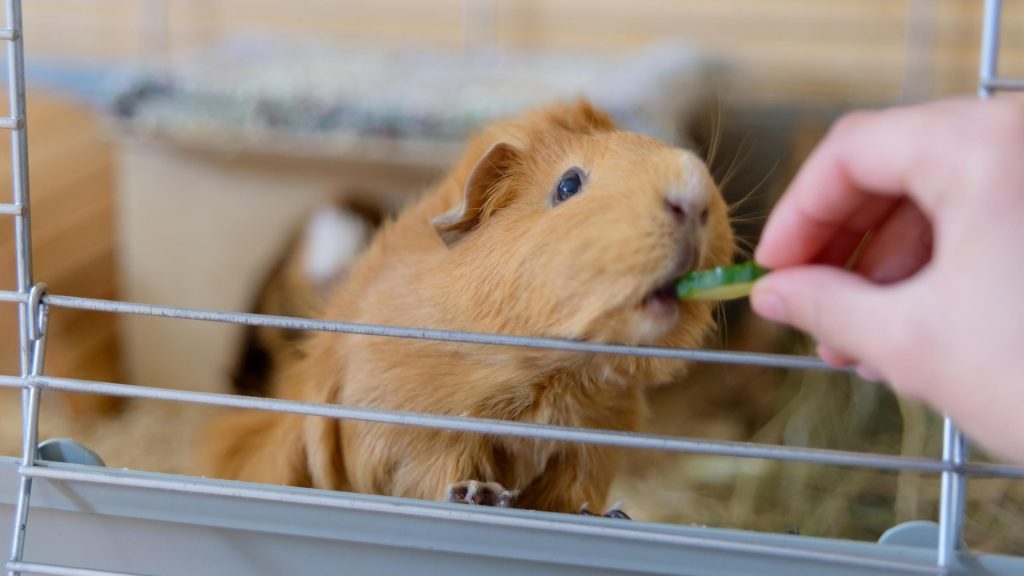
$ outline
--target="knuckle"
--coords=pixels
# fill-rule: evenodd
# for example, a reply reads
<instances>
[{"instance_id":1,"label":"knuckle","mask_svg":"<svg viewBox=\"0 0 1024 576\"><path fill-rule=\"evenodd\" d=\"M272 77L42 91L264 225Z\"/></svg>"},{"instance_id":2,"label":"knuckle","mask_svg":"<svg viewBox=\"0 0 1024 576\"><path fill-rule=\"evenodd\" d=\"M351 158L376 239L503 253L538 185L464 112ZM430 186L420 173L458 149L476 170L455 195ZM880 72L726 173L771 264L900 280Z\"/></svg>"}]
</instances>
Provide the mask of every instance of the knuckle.
<instances>
[{"instance_id":1,"label":"knuckle","mask_svg":"<svg viewBox=\"0 0 1024 576\"><path fill-rule=\"evenodd\" d=\"M862 125L870 113L863 111L852 111L844 114L835 121L828 132L828 140L837 139L841 140Z\"/></svg>"}]
</instances>

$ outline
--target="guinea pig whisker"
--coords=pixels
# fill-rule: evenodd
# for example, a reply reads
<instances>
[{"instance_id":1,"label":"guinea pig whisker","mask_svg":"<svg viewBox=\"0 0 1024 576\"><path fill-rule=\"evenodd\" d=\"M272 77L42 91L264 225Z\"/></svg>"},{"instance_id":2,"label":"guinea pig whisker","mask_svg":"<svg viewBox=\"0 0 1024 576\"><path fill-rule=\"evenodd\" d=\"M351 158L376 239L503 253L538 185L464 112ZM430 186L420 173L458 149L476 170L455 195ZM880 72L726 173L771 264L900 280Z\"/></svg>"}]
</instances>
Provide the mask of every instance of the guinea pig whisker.
<instances>
[{"instance_id":1,"label":"guinea pig whisker","mask_svg":"<svg viewBox=\"0 0 1024 576\"><path fill-rule=\"evenodd\" d=\"M752 187L750 191L741 198L728 206L728 211L731 215L733 211L741 207L750 200L757 197L756 194L768 181L778 167L778 160L773 165L757 184Z\"/></svg>"},{"instance_id":2,"label":"guinea pig whisker","mask_svg":"<svg viewBox=\"0 0 1024 576\"><path fill-rule=\"evenodd\" d=\"M743 166L753 149L753 145L749 146L744 151L744 146L747 144L748 136L744 136L737 147L737 151L733 158L724 175L720 180L720 187L724 189Z\"/></svg>"},{"instance_id":3,"label":"guinea pig whisker","mask_svg":"<svg viewBox=\"0 0 1024 576\"><path fill-rule=\"evenodd\" d=\"M741 236L736 236L735 240L737 244L737 251L745 248L753 248L754 244L752 240Z\"/></svg>"},{"instance_id":4,"label":"guinea pig whisker","mask_svg":"<svg viewBox=\"0 0 1024 576\"><path fill-rule=\"evenodd\" d=\"M744 216L730 218L730 222L734 224L742 224L763 222L770 214L770 210L766 210L755 213L748 214Z\"/></svg>"},{"instance_id":5,"label":"guinea pig whisker","mask_svg":"<svg viewBox=\"0 0 1024 576\"><path fill-rule=\"evenodd\" d=\"M736 253L742 257L748 259L752 258L752 253L754 246L752 242L744 238L737 237L736 240L737 244L736 249ZM741 247L740 243L744 244Z\"/></svg>"},{"instance_id":6,"label":"guinea pig whisker","mask_svg":"<svg viewBox=\"0 0 1024 576\"><path fill-rule=\"evenodd\" d=\"M719 301L716 306L716 322L721 328L721 341L720 343L722 347L726 347L729 342L729 337L727 315L724 302Z\"/></svg>"},{"instance_id":7,"label":"guinea pig whisker","mask_svg":"<svg viewBox=\"0 0 1024 576\"><path fill-rule=\"evenodd\" d=\"M721 100L720 96L716 96L716 114L712 134L710 148L708 155L707 166L713 166L715 161L721 140L721 128L722 122L721 118L722 108Z\"/></svg>"}]
</instances>

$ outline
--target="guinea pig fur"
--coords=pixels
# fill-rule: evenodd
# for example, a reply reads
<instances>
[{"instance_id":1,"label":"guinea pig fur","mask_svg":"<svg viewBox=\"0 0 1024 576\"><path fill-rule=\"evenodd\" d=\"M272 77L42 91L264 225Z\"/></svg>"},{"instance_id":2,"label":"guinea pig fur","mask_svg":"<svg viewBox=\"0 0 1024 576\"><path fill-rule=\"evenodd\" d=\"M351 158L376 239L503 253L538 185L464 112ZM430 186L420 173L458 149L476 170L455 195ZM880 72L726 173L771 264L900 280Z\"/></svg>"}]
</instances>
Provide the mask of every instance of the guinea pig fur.
<instances>
[{"instance_id":1,"label":"guinea pig fur","mask_svg":"<svg viewBox=\"0 0 1024 576\"><path fill-rule=\"evenodd\" d=\"M344 277L352 264L368 245L384 217L384 213L379 207L355 197L343 197L317 206L292 235L260 284L250 311L268 315L311 317L321 317L332 288ZM275 372L302 358L305 353L305 339L310 334L304 331L265 327L250 326L245 329L236 363L231 376L234 392L247 395L265 395Z\"/></svg>"},{"instance_id":2,"label":"guinea pig fur","mask_svg":"<svg viewBox=\"0 0 1024 576\"><path fill-rule=\"evenodd\" d=\"M461 157L439 185L382 227L366 250L330 295L323 317L330 320L561 338L595 342L674 347L699 347L714 325L710 303L676 301L671 281L687 271L730 263L735 245L725 202L703 163L693 154L640 135L618 130L606 114L582 100L540 108L487 127L468 142ZM204 437L203 474L223 478L426 499L459 501L575 513L584 505L603 510L619 457L615 448L274 413L238 412L219 419ZM304 357L272 381L273 397L363 407L625 431L638 431L646 411L644 389L679 377L686 366L675 360L322 333L307 338Z\"/></svg>"}]
</instances>

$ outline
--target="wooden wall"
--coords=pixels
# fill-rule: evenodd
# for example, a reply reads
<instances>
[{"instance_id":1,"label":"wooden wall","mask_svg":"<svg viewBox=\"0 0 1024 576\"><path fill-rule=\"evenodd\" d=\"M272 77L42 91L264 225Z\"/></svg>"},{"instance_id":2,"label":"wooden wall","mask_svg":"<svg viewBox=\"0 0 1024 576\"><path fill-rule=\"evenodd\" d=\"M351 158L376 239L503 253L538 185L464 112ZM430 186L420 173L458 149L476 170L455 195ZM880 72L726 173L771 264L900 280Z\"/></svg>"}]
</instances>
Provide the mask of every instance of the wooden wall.
<instances>
[{"instance_id":1,"label":"wooden wall","mask_svg":"<svg viewBox=\"0 0 1024 576\"><path fill-rule=\"evenodd\" d=\"M34 0L25 6L29 53L82 57L119 57L136 60L147 55L179 55L212 40L240 32L462 47L483 39L504 47L553 47L602 51L628 49L658 39L685 38L735 66L734 83L722 88L723 97L740 101L822 101L854 104L899 99L904 93L905 70L909 67L938 95L972 90L976 73L982 0L491 0L188 0ZM1005 0L1003 69L1024 77L1024 0ZM908 27L916 38L931 35L932 41L907 51ZM481 9L496 16L492 27L486 18L473 18Z\"/></svg>"}]
</instances>

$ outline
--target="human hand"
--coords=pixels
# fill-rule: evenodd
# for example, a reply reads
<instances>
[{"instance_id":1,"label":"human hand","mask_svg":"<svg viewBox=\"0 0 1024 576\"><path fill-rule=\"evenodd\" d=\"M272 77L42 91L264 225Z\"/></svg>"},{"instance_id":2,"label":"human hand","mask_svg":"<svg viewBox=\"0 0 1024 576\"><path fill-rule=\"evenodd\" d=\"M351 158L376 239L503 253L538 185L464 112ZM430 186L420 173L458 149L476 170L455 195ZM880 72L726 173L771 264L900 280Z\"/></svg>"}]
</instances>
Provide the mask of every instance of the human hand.
<instances>
[{"instance_id":1,"label":"human hand","mask_svg":"<svg viewBox=\"0 0 1024 576\"><path fill-rule=\"evenodd\" d=\"M755 285L751 298L754 309L764 317L793 325L817 338L819 355L832 365L854 365L864 378L889 382L895 390L944 411L992 452L1024 463L1024 428L1016 424L1024 417L1024 371L1019 366L1024 354L1024 135L1024 99L1017 97L980 101L967 98L875 112L859 112L841 119L814 151L770 216L756 252L757 263L774 270ZM870 231L851 270L843 267Z\"/></svg>"}]
</instances>

